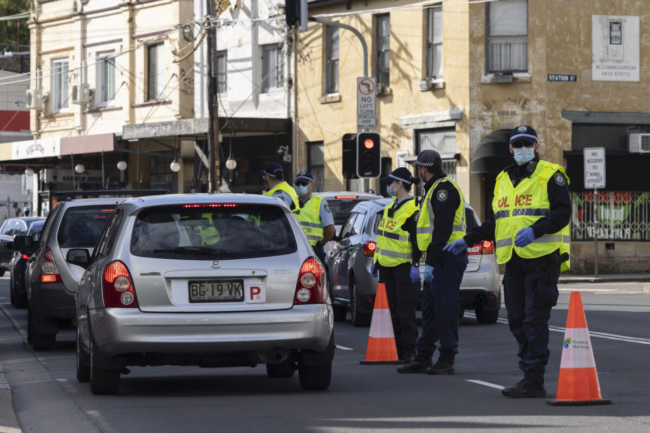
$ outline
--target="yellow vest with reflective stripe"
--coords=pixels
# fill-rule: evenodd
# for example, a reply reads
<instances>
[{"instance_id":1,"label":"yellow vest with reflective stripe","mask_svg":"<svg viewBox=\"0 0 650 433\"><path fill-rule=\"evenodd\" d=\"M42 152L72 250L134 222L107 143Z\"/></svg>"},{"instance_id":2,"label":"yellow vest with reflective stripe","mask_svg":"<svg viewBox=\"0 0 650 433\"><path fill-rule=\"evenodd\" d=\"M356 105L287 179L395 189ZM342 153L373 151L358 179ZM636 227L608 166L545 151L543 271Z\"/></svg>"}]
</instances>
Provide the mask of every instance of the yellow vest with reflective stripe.
<instances>
[{"instance_id":1,"label":"yellow vest with reflective stripe","mask_svg":"<svg viewBox=\"0 0 650 433\"><path fill-rule=\"evenodd\" d=\"M320 209L323 198L319 196L312 195L308 200L305 206L301 209L297 218L311 245L316 245L317 242L323 239L323 230L322 223L320 219Z\"/></svg>"},{"instance_id":2,"label":"yellow vest with reflective stripe","mask_svg":"<svg viewBox=\"0 0 650 433\"><path fill-rule=\"evenodd\" d=\"M278 190L282 191L286 193L290 196L293 203L293 207L292 212L297 215L300 213L299 201L298 196L293 188L285 181L283 181L277 185L269 191L262 195L269 196L273 196Z\"/></svg>"},{"instance_id":3,"label":"yellow vest with reflective stripe","mask_svg":"<svg viewBox=\"0 0 650 433\"><path fill-rule=\"evenodd\" d=\"M434 217L433 208L431 202L433 192L441 182L446 182L453 186L458 192L460 199L460 203L455 213L453 225L453 230L447 244L464 237L466 233L465 212L465 201L463 193L453 180L447 177L440 179L433 184L425 196L421 205L421 209L417 225L417 241L420 251L426 252L432 239Z\"/></svg>"},{"instance_id":4,"label":"yellow vest with reflective stripe","mask_svg":"<svg viewBox=\"0 0 650 433\"><path fill-rule=\"evenodd\" d=\"M568 225L555 234L545 235L536 239L530 244L522 249L513 245L517 233L522 229L530 227L541 218L550 215L550 203L548 197L547 184L554 176L557 171L561 172L568 183L564 168L556 164L540 160L531 176L522 180L515 188L506 172L501 172L497 178L494 193L493 208L496 225L495 231L497 260L500 265L511 260L513 249L522 258L531 259L548 255L559 249L560 254L565 252L570 254L570 230ZM570 270L570 261L565 261L562 265L562 272Z\"/></svg>"},{"instance_id":5,"label":"yellow vest with reflective stripe","mask_svg":"<svg viewBox=\"0 0 650 433\"><path fill-rule=\"evenodd\" d=\"M377 243L373 262L386 267L394 267L404 263L411 263L412 259L412 246L409 233L401 228L405 223L414 213L418 212L418 208L414 199L408 201L395 211L392 217L389 216L389 212L397 200L395 198L389 205L385 207L382 219L377 230Z\"/></svg>"},{"instance_id":6,"label":"yellow vest with reflective stripe","mask_svg":"<svg viewBox=\"0 0 650 433\"><path fill-rule=\"evenodd\" d=\"M202 214L202 218L207 218L209 221L209 227L199 227L199 233L198 233L202 240L202 245L214 245L220 241L220 235L217 229L213 225L212 214L206 213L207 214Z\"/></svg>"}]
</instances>

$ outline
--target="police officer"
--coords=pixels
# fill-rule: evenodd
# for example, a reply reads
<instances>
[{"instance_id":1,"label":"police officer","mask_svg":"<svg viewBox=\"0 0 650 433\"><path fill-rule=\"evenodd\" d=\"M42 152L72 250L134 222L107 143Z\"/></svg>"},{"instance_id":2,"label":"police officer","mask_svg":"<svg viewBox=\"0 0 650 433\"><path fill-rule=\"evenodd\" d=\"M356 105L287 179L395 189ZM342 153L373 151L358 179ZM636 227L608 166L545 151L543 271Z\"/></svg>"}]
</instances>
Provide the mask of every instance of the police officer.
<instances>
[{"instance_id":1,"label":"police officer","mask_svg":"<svg viewBox=\"0 0 650 433\"><path fill-rule=\"evenodd\" d=\"M516 398L532 397L545 398L544 373L550 354L548 347L549 339L548 323L552 307L556 305L559 293L557 287L560 271L568 270L570 242L569 224L572 206L568 189L568 179L562 166L538 159L539 147L537 133L529 126L521 126L512 130L510 138L510 150L516 162L500 173L496 180L493 204L494 215L460 239L447 247L449 251L457 252L483 240L496 240L497 263L506 265L504 279L505 300L510 330L518 342L519 368L524 371L524 379L517 383L502 390L503 395Z\"/></svg>"},{"instance_id":2,"label":"police officer","mask_svg":"<svg viewBox=\"0 0 650 433\"><path fill-rule=\"evenodd\" d=\"M290 208L293 213L297 215L299 212L299 208L298 197L294 189L284 180L283 169L281 165L277 163L268 163L262 172L264 180L264 184L268 191L262 195L269 196L275 196L283 200Z\"/></svg>"},{"instance_id":3,"label":"police officer","mask_svg":"<svg viewBox=\"0 0 650 433\"><path fill-rule=\"evenodd\" d=\"M321 197L312 195L314 180L312 174L308 171L302 171L297 176L295 181L296 191L299 197L299 204L300 212L298 216L298 220L310 243L321 262L325 263L324 245L331 240L336 231L332 214L329 208L327 201Z\"/></svg>"},{"instance_id":4,"label":"police officer","mask_svg":"<svg viewBox=\"0 0 650 433\"><path fill-rule=\"evenodd\" d=\"M424 274L425 283L422 298L422 334L416 344L417 353L414 361L397 369L401 373L416 373L425 372L432 375L455 374L454 362L457 352L460 309L459 300L460 285L468 262L467 254L456 255L443 251L443 247L465 235L465 201L461 189L442 171L442 162L440 154L433 150L425 150L419 154L414 164L417 168L419 177L425 181L425 192L417 225L417 241L419 249L426 252L426 266ZM432 366L432 359L438 340L440 344L438 361Z\"/></svg>"},{"instance_id":5,"label":"police officer","mask_svg":"<svg viewBox=\"0 0 650 433\"><path fill-rule=\"evenodd\" d=\"M417 215L419 211L416 201L410 193L413 184L418 184L420 179L415 179L407 168L402 167L397 169L381 181L388 183L387 193L395 199L384 210L382 219L377 229L377 242L371 272L374 277L380 276L380 281L385 284L394 332L398 355L406 363L410 363L415 358L415 346L418 336L418 330L416 320L416 309L421 287L419 265L421 254L417 246Z\"/></svg>"}]
</instances>

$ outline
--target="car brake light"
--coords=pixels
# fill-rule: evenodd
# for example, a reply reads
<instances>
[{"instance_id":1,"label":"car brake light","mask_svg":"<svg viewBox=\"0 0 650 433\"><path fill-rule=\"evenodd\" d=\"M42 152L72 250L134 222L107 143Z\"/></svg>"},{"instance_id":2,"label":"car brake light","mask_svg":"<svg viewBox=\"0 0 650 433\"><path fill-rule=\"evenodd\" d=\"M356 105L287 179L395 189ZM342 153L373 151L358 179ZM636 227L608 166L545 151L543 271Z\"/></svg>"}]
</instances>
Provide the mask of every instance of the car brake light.
<instances>
[{"instance_id":1,"label":"car brake light","mask_svg":"<svg viewBox=\"0 0 650 433\"><path fill-rule=\"evenodd\" d=\"M40 277L40 282L43 283L57 283L62 282L61 277L59 274L41 274Z\"/></svg>"},{"instance_id":2,"label":"car brake light","mask_svg":"<svg viewBox=\"0 0 650 433\"><path fill-rule=\"evenodd\" d=\"M30 258L30 256L26 254L22 254L22 259L27 260L31 259Z\"/></svg>"},{"instance_id":3,"label":"car brake light","mask_svg":"<svg viewBox=\"0 0 650 433\"><path fill-rule=\"evenodd\" d=\"M319 261L310 256L303 264L300 270L296 288L296 293L294 301L294 305L309 304L316 304L325 303L328 295L325 285L324 271L322 266Z\"/></svg>"},{"instance_id":4,"label":"car brake light","mask_svg":"<svg viewBox=\"0 0 650 433\"><path fill-rule=\"evenodd\" d=\"M58 274L58 272L54 259L53 255L50 249L47 249L43 256L44 261L41 264L41 270L43 274Z\"/></svg>"},{"instance_id":5,"label":"car brake light","mask_svg":"<svg viewBox=\"0 0 650 433\"><path fill-rule=\"evenodd\" d=\"M468 247L467 252L468 250L468 255L494 254L494 243L490 241L482 241L482 242L471 247Z\"/></svg>"},{"instance_id":6,"label":"car brake light","mask_svg":"<svg viewBox=\"0 0 650 433\"><path fill-rule=\"evenodd\" d=\"M48 262L54 262L53 254L52 254L51 250L48 249L45 253L44 256L45 261Z\"/></svg>"},{"instance_id":7,"label":"car brake light","mask_svg":"<svg viewBox=\"0 0 650 433\"><path fill-rule=\"evenodd\" d=\"M181 207L186 208L205 208L203 207L212 208L233 208L241 206L238 204L188 204Z\"/></svg>"},{"instance_id":8,"label":"car brake light","mask_svg":"<svg viewBox=\"0 0 650 433\"><path fill-rule=\"evenodd\" d=\"M491 241L483 241L482 253L485 254L494 254L495 252L494 247L494 243Z\"/></svg>"},{"instance_id":9,"label":"car brake light","mask_svg":"<svg viewBox=\"0 0 650 433\"><path fill-rule=\"evenodd\" d=\"M125 264L119 261L113 261L107 265L104 271L102 281L102 288L104 301L106 307L132 308L137 308L138 304L135 295L133 283L131 279L130 274Z\"/></svg>"},{"instance_id":10,"label":"car brake light","mask_svg":"<svg viewBox=\"0 0 650 433\"><path fill-rule=\"evenodd\" d=\"M373 257L376 249L376 243L372 241L369 241L364 244L363 248L364 256L371 257Z\"/></svg>"},{"instance_id":11,"label":"car brake light","mask_svg":"<svg viewBox=\"0 0 650 433\"><path fill-rule=\"evenodd\" d=\"M358 199L358 196L354 195L343 195L341 196L336 196L335 199L341 199L339 200L350 199Z\"/></svg>"}]
</instances>

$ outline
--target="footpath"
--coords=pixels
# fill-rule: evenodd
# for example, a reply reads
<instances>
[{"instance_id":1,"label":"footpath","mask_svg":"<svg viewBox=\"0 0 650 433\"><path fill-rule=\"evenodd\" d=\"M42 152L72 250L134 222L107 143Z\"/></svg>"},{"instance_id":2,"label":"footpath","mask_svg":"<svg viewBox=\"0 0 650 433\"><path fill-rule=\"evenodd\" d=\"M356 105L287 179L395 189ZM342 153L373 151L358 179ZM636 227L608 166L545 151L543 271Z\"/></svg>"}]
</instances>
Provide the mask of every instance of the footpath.
<instances>
[{"instance_id":1,"label":"footpath","mask_svg":"<svg viewBox=\"0 0 650 433\"><path fill-rule=\"evenodd\" d=\"M21 429L13 407L12 395L12 391L1 364L0 365L0 433L22 433ZM10 322L5 316L4 312L0 310L0 336L10 335L15 332ZM0 351L5 343L0 338Z\"/></svg>"},{"instance_id":2,"label":"footpath","mask_svg":"<svg viewBox=\"0 0 650 433\"><path fill-rule=\"evenodd\" d=\"M573 274L569 273L560 275L559 284L588 283L604 283L627 282L631 283L644 282L650 282L650 273L626 274L603 274L596 277L592 274Z\"/></svg>"}]
</instances>

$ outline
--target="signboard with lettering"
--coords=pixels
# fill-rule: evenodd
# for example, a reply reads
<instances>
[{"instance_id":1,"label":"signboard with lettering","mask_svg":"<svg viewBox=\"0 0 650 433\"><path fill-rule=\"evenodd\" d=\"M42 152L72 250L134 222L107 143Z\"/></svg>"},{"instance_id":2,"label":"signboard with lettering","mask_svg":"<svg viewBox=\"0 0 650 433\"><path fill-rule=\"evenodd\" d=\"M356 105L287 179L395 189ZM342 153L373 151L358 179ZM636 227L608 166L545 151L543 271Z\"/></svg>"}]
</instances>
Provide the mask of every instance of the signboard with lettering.
<instances>
[{"instance_id":1,"label":"signboard with lettering","mask_svg":"<svg viewBox=\"0 0 650 433\"><path fill-rule=\"evenodd\" d=\"M358 78L357 93L357 131L368 130L375 130L377 125L376 112L376 79L373 77L365 77L361 78Z\"/></svg>"},{"instance_id":2,"label":"signboard with lettering","mask_svg":"<svg viewBox=\"0 0 650 433\"><path fill-rule=\"evenodd\" d=\"M584 156L584 189L600 189L605 188L606 184L605 161L605 149L601 147L602 148L586 148L583 150Z\"/></svg>"},{"instance_id":3,"label":"signboard with lettering","mask_svg":"<svg viewBox=\"0 0 650 433\"><path fill-rule=\"evenodd\" d=\"M55 138L53 139L44 139L21 141L12 143L12 160L33 159L37 158L59 156L61 153L60 149L61 147L61 142L60 138Z\"/></svg>"},{"instance_id":4,"label":"signboard with lettering","mask_svg":"<svg viewBox=\"0 0 650 433\"><path fill-rule=\"evenodd\" d=\"M569 83L577 82L577 75L555 74L548 74L546 79L550 82L571 82Z\"/></svg>"},{"instance_id":5,"label":"signboard with lettering","mask_svg":"<svg viewBox=\"0 0 650 433\"><path fill-rule=\"evenodd\" d=\"M638 82L640 69L640 52L639 17L631 16L607 16L593 15L592 20L592 80L597 81L625 81Z\"/></svg>"}]
</instances>

